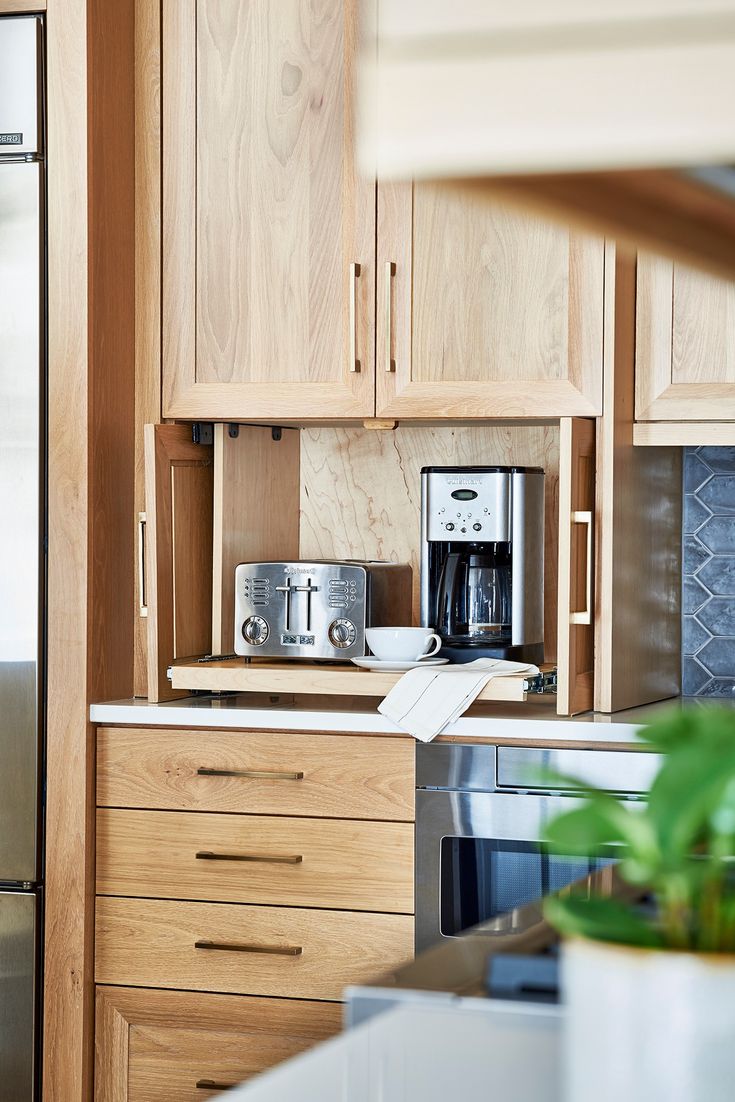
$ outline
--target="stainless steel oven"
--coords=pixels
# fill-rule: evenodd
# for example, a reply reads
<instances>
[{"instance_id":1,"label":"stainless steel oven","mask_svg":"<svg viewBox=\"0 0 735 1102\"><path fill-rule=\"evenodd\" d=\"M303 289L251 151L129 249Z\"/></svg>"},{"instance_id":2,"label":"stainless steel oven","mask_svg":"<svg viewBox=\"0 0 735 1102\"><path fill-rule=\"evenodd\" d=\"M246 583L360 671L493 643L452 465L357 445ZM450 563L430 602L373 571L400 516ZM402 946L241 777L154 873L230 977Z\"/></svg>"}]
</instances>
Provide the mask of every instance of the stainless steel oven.
<instances>
[{"instance_id":1,"label":"stainless steel oven","mask_svg":"<svg viewBox=\"0 0 735 1102\"><path fill-rule=\"evenodd\" d=\"M642 751L559 749L533 749L502 746L455 744L418 744L417 749L416 842L416 952L481 922L496 921L498 932L512 932L512 912L615 861L612 855L589 861L548 851L541 845L546 822L578 798L568 789L541 781L542 771L581 779L594 786L632 799L643 800L660 762L658 756Z\"/></svg>"}]
</instances>

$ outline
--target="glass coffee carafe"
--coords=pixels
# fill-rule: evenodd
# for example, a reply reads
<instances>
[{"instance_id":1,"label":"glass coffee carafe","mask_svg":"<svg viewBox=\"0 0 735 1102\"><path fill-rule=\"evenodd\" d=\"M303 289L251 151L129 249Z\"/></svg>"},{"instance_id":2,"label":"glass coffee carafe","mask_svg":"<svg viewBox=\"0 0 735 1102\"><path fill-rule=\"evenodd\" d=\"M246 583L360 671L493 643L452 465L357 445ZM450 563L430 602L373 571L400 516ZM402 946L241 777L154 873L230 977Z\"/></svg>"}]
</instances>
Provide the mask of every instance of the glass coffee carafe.
<instances>
[{"instance_id":1,"label":"glass coffee carafe","mask_svg":"<svg viewBox=\"0 0 735 1102\"><path fill-rule=\"evenodd\" d=\"M511 643L511 566L510 545L506 543L484 544L481 551L469 544L465 550L449 553L444 561L437 593L436 630L446 643L472 647L507 645Z\"/></svg>"}]
</instances>

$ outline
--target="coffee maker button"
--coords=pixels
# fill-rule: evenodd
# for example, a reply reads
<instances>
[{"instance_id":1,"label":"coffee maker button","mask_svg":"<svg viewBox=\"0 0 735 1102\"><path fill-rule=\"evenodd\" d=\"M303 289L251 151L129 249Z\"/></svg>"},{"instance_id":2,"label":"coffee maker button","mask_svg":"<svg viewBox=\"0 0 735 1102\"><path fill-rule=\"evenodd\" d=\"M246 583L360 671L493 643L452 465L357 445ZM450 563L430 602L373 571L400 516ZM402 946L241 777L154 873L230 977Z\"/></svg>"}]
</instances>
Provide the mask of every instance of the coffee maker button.
<instances>
[{"instance_id":1,"label":"coffee maker button","mask_svg":"<svg viewBox=\"0 0 735 1102\"><path fill-rule=\"evenodd\" d=\"M466 527L462 527L461 529L461 533L465 534L467 530Z\"/></svg>"},{"instance_id":2,"label":"coffee maker button","mask_svg":"<svg viewBox=\"0 0 735 1102\"><path fill-rule=\"evenodd\" d=\"M473 530L476 531L480 531L482 527L482 526L479 522L475 522L473 525Z\"/></svg>"},{"instance_id":3,"label":"coffee maker button","mask_svg":"<svg viewBox=\"0 0 735 1102\"><path fill-rule=\"evenodd\" d=\"M445 527L447 531L453 531L455 527L455 525L451 522L447 522L449 523L446 523Z\"/></svg>"}]
</instances>

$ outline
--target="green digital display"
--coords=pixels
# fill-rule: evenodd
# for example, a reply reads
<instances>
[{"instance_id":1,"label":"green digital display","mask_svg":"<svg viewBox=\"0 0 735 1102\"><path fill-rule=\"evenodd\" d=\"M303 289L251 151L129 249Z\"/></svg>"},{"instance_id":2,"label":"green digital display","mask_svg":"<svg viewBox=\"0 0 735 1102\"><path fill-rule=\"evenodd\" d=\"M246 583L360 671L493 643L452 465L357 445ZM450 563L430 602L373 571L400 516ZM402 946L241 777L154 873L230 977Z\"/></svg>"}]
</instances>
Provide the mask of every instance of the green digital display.
<instances>
[{"instance_id":1,"label":"green digital display","mask_svg":"<svg viewBox=\"0 0 735 1102\"><path fill-rule=\"evenodd\" d=\"M468 489L460 489L453 491L451 495L453 499L461 501L470 501L475 499L479 496L476 491Z\"/></svg>"}]
</instances>

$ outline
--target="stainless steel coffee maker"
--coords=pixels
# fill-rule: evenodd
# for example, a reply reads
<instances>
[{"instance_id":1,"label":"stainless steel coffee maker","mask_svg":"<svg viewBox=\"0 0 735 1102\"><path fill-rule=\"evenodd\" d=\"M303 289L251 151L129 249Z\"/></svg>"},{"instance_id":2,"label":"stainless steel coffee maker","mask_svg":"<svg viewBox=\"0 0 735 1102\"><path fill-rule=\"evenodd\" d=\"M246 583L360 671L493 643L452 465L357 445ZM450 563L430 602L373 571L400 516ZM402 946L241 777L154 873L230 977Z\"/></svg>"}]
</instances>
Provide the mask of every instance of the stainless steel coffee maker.
<instances>
[{"instance_id":1,"label":"stainless steel coffee maker","mask_svg":"<svg viewBox=\"0 0 735 1102\"><path fill-rule=\"evenodd\" d=\"M468 662L480 657L495 657L539 663L543 660L544 480L542 468L485 466L481 467L423 467L421 473L421 624L437 632L443 640L441 654L454 662Z\"/></svg>"}]
</instances>

